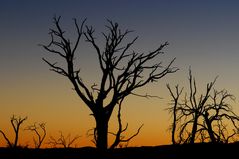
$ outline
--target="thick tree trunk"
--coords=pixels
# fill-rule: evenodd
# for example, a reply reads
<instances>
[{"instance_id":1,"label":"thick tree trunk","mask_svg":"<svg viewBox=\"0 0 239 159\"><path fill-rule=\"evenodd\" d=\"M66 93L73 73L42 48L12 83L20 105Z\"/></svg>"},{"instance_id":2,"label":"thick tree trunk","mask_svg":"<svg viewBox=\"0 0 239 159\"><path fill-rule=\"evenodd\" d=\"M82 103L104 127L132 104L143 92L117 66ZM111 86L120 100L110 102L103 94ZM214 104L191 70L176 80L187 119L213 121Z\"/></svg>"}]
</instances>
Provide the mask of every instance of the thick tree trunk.
<instances>
[{"instance_id":1,"label":"thick tree trunk","mask_svg":"<svg viewBox=\"0 0 239 159\"><path fill-rule=\"evenodd\" d=\"M207 125L208 130L207 130L210 137L211 142L214 143L216 142L216 137L215 139L213 128L212 130L212 125L210 124L212 124L209 119L208 116L210 115L207 113L204 115L205 121Z\"/></svg>"},{"instance_id":2,"label":"thick tree trunk","mask_svg":"<svg viewBox=\"0 0 239 159\"><path fill-rule=\"evenodd\" d=\"M106 150L108 147L108 122L109 120L104 117L106 116L103 116L95 118L96 122L96 147L101 150Z\"/></svg>"},{"instance_id":3,"label":"thick tree trunk","mask_svg":"<svg viewBox=\"0 0 239 159\"><path fill-rule=\"evenodd\" d=\"M215 143L216 142L216 138L215 138L213 130L210 122L208 122L207 125L208 129L208 133L210 137L212 143Z\"/></svg>"}]
</instances>

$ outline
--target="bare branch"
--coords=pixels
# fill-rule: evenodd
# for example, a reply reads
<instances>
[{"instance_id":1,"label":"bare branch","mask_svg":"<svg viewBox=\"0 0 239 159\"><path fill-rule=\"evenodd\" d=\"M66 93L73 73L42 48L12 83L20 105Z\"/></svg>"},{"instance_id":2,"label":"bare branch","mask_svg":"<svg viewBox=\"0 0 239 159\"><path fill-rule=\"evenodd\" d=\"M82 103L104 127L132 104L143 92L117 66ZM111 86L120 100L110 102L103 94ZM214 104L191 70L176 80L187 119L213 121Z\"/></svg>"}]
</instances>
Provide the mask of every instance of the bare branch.
<instances>
[{"instance_id":1,"label":"bare branch","mask_svg":"<svg viewBox=\"0 0 239 159\"><path fill-rule=\"evenodd\" d=\"M47 60L44 58L42 58L44 62L45 61L51 68L50 70L55 72L64 76L68 76L67 72L62 68L58 66L55 65L58 63L51 63Z\"/></svg>"},{"instance_id":2,"label":"bare branch","mask_svg":"<svg viewBox=\"0 0 239 159\"><path fill-rule=\"evenodd\" d=\"M86 20L85 18L81 24L80 29L79 27L76 19L74 19L74 22L77 30L78 36L77 35L77 40L73 49L72 52L73 58L74 56L74 54L78 46L80 40L83 33L83 27L86 21Z\"/></svg>"},{"instance_id":3,"label":"bare branch","mask_svg":"<svg viewBox=\"0 0 239 159\"><path fill-rule=\"evenodd\" d=\"M128 142L139 134L140 131L144 124L142 124L137 130L137 132L130 137L126 139L122 139L121 142Z\"/></svg>"},{"instance_id":4,"label":"bare branch","mask_svg":"<svg viewBox=\"0 0 239 159\"><path fill-rule=\"evenodd\" d=\"M8 138L5 133L1 130L0 131L0 132L3 136L7 143L7 146L11 148L13 147L13 145Z\"/></svg>"},{"instance_id":5,"label":"bare branch","mask_svg":"<svg viewBox=\"0 0 239 159\"><path fill-rule=\"evenodd\" d=\"M145 95L133 93L131 93L132 95L145 98L150 99L150 98L154 98L163 99L163 98L158 96L150 95L146 93Z\"/></svg>"}]
</instances>

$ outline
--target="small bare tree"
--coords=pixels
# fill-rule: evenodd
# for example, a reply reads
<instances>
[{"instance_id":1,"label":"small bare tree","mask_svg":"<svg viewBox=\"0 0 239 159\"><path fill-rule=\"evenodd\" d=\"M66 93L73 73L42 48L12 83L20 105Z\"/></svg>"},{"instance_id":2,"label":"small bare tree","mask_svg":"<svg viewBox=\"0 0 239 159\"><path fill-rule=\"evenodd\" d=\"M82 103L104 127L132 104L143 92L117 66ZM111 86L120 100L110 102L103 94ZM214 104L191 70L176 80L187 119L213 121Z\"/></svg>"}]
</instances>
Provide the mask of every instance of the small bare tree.
<instances>
[{"instance_id":1,"label":"small bare tree","mask_svg":"<svg viewBox=\"0 0 239 159\"><path fill-rule=\"evenodd\" d=\"M123 127L121 117L121 106L124 99L122 99L119 104L118 107L119 107L118 110L117 118L118 120L118 129L117 133L113 133L111 132L109 133L115 136L115 138L114 142L111 146L110 149L113 149L119 145L121 144L119 143L126 143L127 146L130 141L131 140L138 135L140 131L143 126L143 124L139 127L136 133L131 136L127 138L124 136L121 135L128 129L128 122L125 127L124 129Z\"/></svg>"},{"instance_id":2,"label":"small bare tree","mask_svg":"<svg viewBox=\"0 0 239 159\"><path fill-rule=\"evenodd\" d=\"M15 136L14 140L12 143L6 135L1 129L0 132L3 136L5 140L7 143L8 147L12 148L16 148L18 145L19 134L20 128L24 121L27 120L27 117L22 118L22 117L19 116L18 119L14 114L10 119L11 124L14 130Z\"/></svg>"},{"instance_id":3,"label":"small bare tree","mask_svg":"<svg viewBox=\"0 0 239 159\"><path fill-rule=\"evenodd\" d=\"M173 120L172 125L170 128L172 130L171 135L171 139L173 144L177 144L177 142L175 138L175 135L177 127L177 123L178 121L181 117L180 116L178 120L177 113L179 112L177 111L178 107L178 102L180 101L178 101L181 94L182 94L183 88L180 89L178 84L177 86L176 84L175 89L176 93L174 94L169 84L166 85L173 99L172 98L172 103L169 104L173 106L168 109L170 113L172 113Z\"/></svg>"},{"instance_id":4,"label":"small bare tree","mask_svg":"<svg viewBox=\"0 0 239 159\"><path fill-rule=\"evenodd\" d=\"M95 29L91 26L85 25L85 19L80 26L74 18L74 22L76 29L76 33L77 37L75 42L66 37L65 32L61 27L60 22L60 17L54 17L53 21L55 28L50 30L51 42L47 45L42 45L45 50L65 60L66 66L47 60L44 57L43 59L50 67L52 71L64 76L71 82L77 94L91 111L95 120L96 125L95 129L96 134L94 135L96 142L96 147L103 150L108 149L108 124L113 111L119 102L127 96L134 94L137 89L145 86L152 82L156 82L168 74L176 72L178 69L172 66L175 59L171 60L168 65L163 65L159 58L160 55L164 54L163 49L169 44L166 42L155 49L146 53L139 53L130 50L137 39L137 37L128 42L125 40L132 31L127 30L123 31L120 29L118 23L114 23L109 20L107 26L108 32L102 34L104 39L104 45L102 49L97 43L95 35ZM82 37L85 38L85 41L90 44L95 51L99 62L99 67L101 71L96 75L100 76L100 81L89 86L89 83L83 81L81 72L79 68L76 68L76 61L75 55Z\"/></svg>"},{"instance_id":5,"label":"small bare tree","mask_svg":"<svg viewBox=\"0 0 239 159\"><path fill-rule=\"evenodd\" d=\"M191 73L191 70L189 70L189 96L186 92L184 97L180 100L183 89L179 89L178 84L176 87L176 92L175 94L168 84L167 87L173 99L169 111L173 114L172 139L173 144L178 143L194 143L197 139L202 142L209 141L214 143L219 142L228 142L232 138L238 135L239 117L233 112L231 107L228 103L235 98L225 90L219 91L215 90L215 88L213 92L213 87L216 81L216 78L214 81L207 84L205 93L198 96L196 82ZM229 133L225 128L224 124L226 120L233 128L232 134L227 134ZM175 136L176 130L178 133L178 141L175 140Z\"/></svg>"},{"instance_id":6,"label":"small bare tree","mask_svg":"<svg viewBox=\"0 0 239 159\"><path fill-rule=\"evenodd\" d=\"M34 124L29 126L24 130L28 130L34 132L37 137L38 138L33 137L33 141L36 149L37 148L39 149L41 146L46 136L46 126L45 128L46 123L38 123L40 124L34 123Z\"/></svg>"},{"instance_id":7,"label":"small bare tree","mask_svg":"<svg viewBox=\"0 0 239 159\"><path fill-rule=\"evenodd\" d=\"M59 132L60 134L61 135L57 138L52 137L54 136L50 136L50 138L47 144L51 145L53 147L60 147L67 148L71 148L72 146L80 137L79 135L74 136L76 137L71 138L71 134L69 134L65 137L61 131Z\"/></svg>"}]
</instances>

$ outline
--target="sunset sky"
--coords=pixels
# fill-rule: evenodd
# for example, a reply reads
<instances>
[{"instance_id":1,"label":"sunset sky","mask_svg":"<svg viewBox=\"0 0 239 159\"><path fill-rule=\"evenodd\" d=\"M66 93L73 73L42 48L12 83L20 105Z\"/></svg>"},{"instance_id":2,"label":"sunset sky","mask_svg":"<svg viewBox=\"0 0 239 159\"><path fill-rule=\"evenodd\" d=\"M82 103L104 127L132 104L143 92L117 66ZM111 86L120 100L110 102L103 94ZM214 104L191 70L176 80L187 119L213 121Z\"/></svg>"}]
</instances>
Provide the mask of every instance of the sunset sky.
<instances>
[{"instance_id":1,"label":"sunset sky","mask_svg":"<svg viewBox=\"0 0 239 159\"><path fill-rule=\"evenodd\" d=\"M57 136L60 130L65 134L80 135L79 146L92 146L91 137L87 137L87 131L94 127L94 121L88 109L72 89L71 83L65 78L49 70L47 64L42 61L42 56L53 61L58 60L47 53L39 44L48 44L50 39L48 34L49 28L53 27L52 19L54 15L62 16L61 23L64 30L70 31L70 35L74 35L74 24L72 18L76 18L80 22L87 17L87 24L92 26L96 29L95 35L100 38L106 29L107 19L117 22L124 29L134 30L130 37L139 36L134 46L137 51L146 52L151 51L167 40L170 45L164 50L165 54L159 59L167 64L171 58L177 57L174 65L180 69L177 73L168 75L157 83L145 87L139 91L162 97L162 99L154 98L148 99L132 96L127 98L122 111L123 124L129 123L128 135L134 133L140 125L144 124L140 134L129 144L133 146L171 144L168 128L171 120L170 116L166 110L170 101L169 93L166 88L166 83L173 85L179 84L184 87L187 82L188 70L190 66L196 78L200 90L204 90L206 83L211 81L219 75L215 88L220 89L226 89L236 97L234 105L236 113L239 113L238 103L239 95L239 19L239 0L126 0L41 0L37 1L31 0L0 0L0 128L10 136L13 131L10 125L10 118L13 114L28 117L24 127L35 122L46 122L48 136ZM82 71L84 81L88 81L90 85L95 83L99 74L96 53L82 39L80 46L79 64ZM21 144L32 143L32 134L22 131L21 137ZM114 117L109 128L114 131L115 122ZM2 137L0 135L0 145L5 145Z\"/></svg>"}]
</instances>

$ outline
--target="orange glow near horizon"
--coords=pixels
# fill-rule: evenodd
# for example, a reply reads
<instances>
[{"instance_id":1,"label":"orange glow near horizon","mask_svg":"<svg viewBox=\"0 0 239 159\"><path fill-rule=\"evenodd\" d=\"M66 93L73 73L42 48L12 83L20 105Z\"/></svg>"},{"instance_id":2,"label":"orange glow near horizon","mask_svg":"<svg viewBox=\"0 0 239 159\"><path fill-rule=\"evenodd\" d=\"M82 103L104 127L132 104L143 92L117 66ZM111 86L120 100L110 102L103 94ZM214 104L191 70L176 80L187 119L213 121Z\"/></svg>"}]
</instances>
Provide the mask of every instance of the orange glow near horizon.
<instances>
[{"instance_id":1,"label":"orange glow near horizon","mask_svg":"<svg viewBox=\"0 0 239 159\"><path fill-rule=\"evenodd\" d=\"M88 136L86 133L96 125L90 111L72 89L70 82L66 79L52 72L48 71L47 67L43 65L45 67L46 77L39 80L39 79L34 78L34 72L32 78L20 81L12 87L7 84L2 87L5 92L0 92L2 98L1 105L5 105L7 109L3 109L0 122L1 128L12 140L13 130L10 124L10 117L14 114L23 117L28 116L27 120L23 125L19 138L20 145L26 145L33 146L33 138L34 134L30 132L26 132L23 128L36 122L46 122L47 135L43 147L50 147L46 144L48 141L50 136L57 138L60 130L66 137L69 133L73 138L76 134L81 136L77 141L77 146L81 147L94 145L91 141L93 136ZM185 71L184 77L179 76L179 72L165 77L157 84L151 84L139 90L138 92L143 94L147 93L161 97L161 99L155 98L150 98L150 99L133 96L128 96L122 106L122 121L124 125L129 124L128 130L125 136L129 136L135 132L141 124L144 124L138 136L137 136L130 142L128 146L147 146L171 144L170 132L168 129L171 122L171 116L166 110L171 99L165 84L169 83L173 86L175 83L175 79L180 80L180 86L187 86L187 71ZM206 82L210 81L206 81L196 75L196 79L198 83L199 92L204 92ZM109 124L109 130L114 132L117 128L116 114L114 113ZM5 142L1 135L0 140L0 146L6 146ZM238 108L235 108L235 112L238 113ZM108 143L112 142L111 136ZM221 83L220 77L217 82ZM83 77L87 80L87 75ZM236 105L236 101L232 106ZM216 82L216 89L218 85ZM39 83L45 83L39 85Z\"/></svg>"},{"instance_id":2,"label":"orange glow near horizon","mask_svg":"<svg viewBox=\"0 0 239 159\"><path fill-rule=\"evenodd\" d=\"M36 137L34 133L24 130L28 126L34 123L46 122L47 135L43 147L50 147L46 144L48 141L50 136L57 138L60 130L66 136L70 133L72 138L76 135L82 136L77 141L77 146L81 147L88 146L95 146L91 141L93 136L89 136L90 132L87 131L95 126L94 120L89 110L75 94L70 88L62 95L61 91L51 92L55 95L50 98L43 95L42 102L34 104L34 108L27 105L32 105L31 102L20 105L17 107L13 104L11 109L15 109L15 115L23 117L28 116L28 119L23 123L19 137L19 144L24 146L25 145L33 146L33 137ZM132 96L123 104L122 113L122 121L124 125L129 124L128 131L125 133L126 137L131 135L136 132L140 125L144 124L138 136L137 136L130 142L129 146L145 146L166 144L170 144L169 131L166 131L168 124L170 119L167 117L167 113L164 109L164 106L160 106L160 100L156 99L146 99ZM1 130L3 130L10 139L13 140L13 130L11 126L10 119L12 115L12 110L10 109L5 112L0 124L2 125ZM114 131L117 129L115 113L112 116L109 126L109 131ZM1 135L0 140L0 146L7 146ZM112 136L109 135L109 144L112 143ZM165 115L161 114L159 108L163 110ZM20 114L16 112L25 112ZM165 116L167 121L164 121ZM146 112L144 108L148 109ZM19 103L18 99L15 100ZM16 110L19 108L20 106L20 110ZM51 118L47 117L51 115ZM11 97L15 95L12 94ZM49 110L45 112L44 110ZM57 97L57 99L53 97Z\"/></svg>"}]
</instances>

